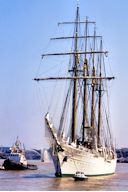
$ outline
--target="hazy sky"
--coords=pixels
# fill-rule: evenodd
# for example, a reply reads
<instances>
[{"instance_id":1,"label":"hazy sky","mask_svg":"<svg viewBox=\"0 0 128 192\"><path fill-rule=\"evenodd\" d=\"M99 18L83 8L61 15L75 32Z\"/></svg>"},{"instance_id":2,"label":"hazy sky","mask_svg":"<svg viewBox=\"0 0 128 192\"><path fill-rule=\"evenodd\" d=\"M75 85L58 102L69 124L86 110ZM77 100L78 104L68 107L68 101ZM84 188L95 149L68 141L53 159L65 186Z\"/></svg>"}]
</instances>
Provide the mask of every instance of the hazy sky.
<instances>
[{"instance_id":1,"label":"hazy sky","mask_svg":"<svg viewBox=\"0 0 128 192\"><path fill-rule=\"evenodd\" d=\"M8 146L12 144L18 135L27 148L34 148L32 147L42 148L46 146L46 142L44 138L44 129L42 125L43 118L36 95L36 83L32 79L34 78L40 63L42 52L47 45L51 36L54 36L54 31L59 21L66 21L74 19L75 15L77 0L0 0L0 78L0 145ZM87 15L92 20L96 21L98 29L104 37L106 46L109 52L109 56L112 70L117 79L113 82L112 90L111 110L113 131L115 136L117 147L128 147L128 78L127 74L128 70L128 0L80 0L79 2L81 17L85 19Z\"/></svg>"}]
</instances>

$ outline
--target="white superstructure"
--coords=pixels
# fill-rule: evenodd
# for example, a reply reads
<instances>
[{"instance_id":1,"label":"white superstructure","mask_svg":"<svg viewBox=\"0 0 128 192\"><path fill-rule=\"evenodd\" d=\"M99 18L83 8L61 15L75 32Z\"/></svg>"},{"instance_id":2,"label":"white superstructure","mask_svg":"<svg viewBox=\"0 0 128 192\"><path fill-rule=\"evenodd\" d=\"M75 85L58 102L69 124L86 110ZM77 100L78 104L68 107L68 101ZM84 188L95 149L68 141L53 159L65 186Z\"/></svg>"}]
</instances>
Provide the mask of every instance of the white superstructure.
<instances>
[{"instance_id":1,"label":"white superstructure","mask_svg":"<svg viewBox=\"0 0 128 192\"><path fill-rule=\"evenodd\" d=\"M63 141L58 141L57 138L54 128L50 121L48 113L45 118L47 127L50 131L52 135L53 140L55 141L53 145L49 150L54 163L54 165L56 172L56 176L63 176L74 175L77 171L84 172L85 175L90 176L94 176L107 175L115 173L117 157L116 159L116 153L113 151L106 148L89 149L80 145L76 145L75 143L68 144L66 140L63 139Z\"/></svg>"}]
</instances>

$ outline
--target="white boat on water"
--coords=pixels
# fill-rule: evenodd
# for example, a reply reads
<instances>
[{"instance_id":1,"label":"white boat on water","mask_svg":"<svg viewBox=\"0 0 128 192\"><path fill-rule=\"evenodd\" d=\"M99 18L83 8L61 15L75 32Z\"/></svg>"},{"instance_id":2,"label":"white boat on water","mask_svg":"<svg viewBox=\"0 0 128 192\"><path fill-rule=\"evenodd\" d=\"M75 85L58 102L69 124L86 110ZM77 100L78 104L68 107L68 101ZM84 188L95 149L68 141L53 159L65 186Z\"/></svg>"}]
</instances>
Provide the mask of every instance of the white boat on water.
<instances>
[{"instance_id":1,"label":"white boat on water","mask_svg":"<svg viewBox=\"0 0 128 192\"><path fill-rule=\"evenodd\" d=\"M83 181L88 180L88 177L82 172L77 171L73 177L75 180L76 181Z\"/></svg>"},{"instance_id":2,"label":"white boat on water","mask_svg":"<svg viewBox=\"0 0 128 192\"><path fill-rule=\"evenodd\" d=\"M108 53L103 46L103 40L102 36L97 35L96 28L96 23L91 21L87 17L82 22L80 19L79 10L79 6L77 6L75 21L65 22L59 23L59 25L74 25L74 34L71 36L52 38L52 40L72 40L73 44L71 51L55 53L47 53L42 55L42 59L49 57L53 60L53 57L65 56L69 56L70 62L68 70L69 75L66 76L42 77L35 78L36 81L45 81L49 80L54 81L67 81L67 88L61 112L61 115L58 115L58 119L60 116L59 126L55 127L53 122L54 116L50 117L50 112L47 113L45 117L46 128L49 132L50 149L49 150L55 166L56 176L65 176L74 175L78 170L88 176L96 176L107 175L115 173L116 163L116 154L111 133L111 127L109 123L108 91L108 81L113 80L114 76L107 76L106 63L106 57Z\"/></svg>"},{"instance_id":3,"label":"white boat on water","mask_svg":"<svg viewBox=\"0 0 128 192\"><path fill-rule=\"evenodd\" d=\"M9 156L8 155L7 159L4 160L3 165L4 169L7 170L18 170L33 169L33 170L37 169L37 166L35 165L28 164L27 160L25 156L25 148L24 150L21 146L21 143L18 138L18 136L15 143L11 148L10 147L11 152Z\"/></svg>"},{"instance_id":4,"label":"white boat on water","mask_svg":"<svg viewBox=\"0 0 128 192\"><path fill-rule=\"evenodd\" d=\"M64 139L60 140L58 138L49 119L49 114L47 114L45 118L47 126L50 130L54 139L55 143L50 149L51 154L54 164L56 172L56 176L65 176L74 175L74 173L78 170L85 173L86 176L92 176L107 175L115 173L116 163L117 160L115 151L106 147L97 147L96 149L90 146L85 146L74 143L76 142L69 143L65 140Z\"/></svg>"}]
</instances>

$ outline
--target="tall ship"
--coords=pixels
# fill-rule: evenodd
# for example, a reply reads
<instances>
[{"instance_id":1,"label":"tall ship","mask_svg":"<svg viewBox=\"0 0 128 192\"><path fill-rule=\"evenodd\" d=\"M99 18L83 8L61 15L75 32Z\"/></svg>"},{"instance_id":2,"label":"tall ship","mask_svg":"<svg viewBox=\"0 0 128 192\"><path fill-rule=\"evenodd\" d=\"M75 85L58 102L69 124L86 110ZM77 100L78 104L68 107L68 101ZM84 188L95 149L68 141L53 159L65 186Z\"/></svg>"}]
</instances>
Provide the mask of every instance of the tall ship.
<instances>
[{"instance_id":1,"label":"tall ship","mask_svg":"<svg viewBox=\"0 0 128 192\"><path fill-rule=\"evenodd\" d=\"M114 173L116 168L116 155L115 148L111 132L109 105L109 88L110 82L114 79L114 75L107 75L108 70L106 68L106 60L108 57L108 51L104 50L103 36L97 35L96 24L94 21L90 21L87 16L84 21L80 21L79 6L77 4L75 20L59 23L59 25L73 26L73 34L68 36L63 36L51 38L52 41L72 41L72 49L66 51L46 53L42 55L42 59L48 59L54 60L54 58L67 57L67 71L65 75L53 76L43 76L34 78L35 81L44 81L44 83L50 82L50 83L59 81L61 83L65 81L66 83L66 87L64 93L64 97L61 97L61 94L63 86L60 86L60 90L57 91L60 96L57 102L61 99L62 104L56 118L59 122L56 127L54 123L54 115L57 110L55 107L52 116L48 110L44 118L47 132L49 133L48 139L50 147L49 149L55 168L55 175L60 177L74 175L77 171L84 172L85 175L90 176L110 175ZM57 98L52 95L52 99L54 100ZM61 44L59 44L59 48L61 48ZM49 95L51 92L49 88Z\"/></svg>"}]
</instances>

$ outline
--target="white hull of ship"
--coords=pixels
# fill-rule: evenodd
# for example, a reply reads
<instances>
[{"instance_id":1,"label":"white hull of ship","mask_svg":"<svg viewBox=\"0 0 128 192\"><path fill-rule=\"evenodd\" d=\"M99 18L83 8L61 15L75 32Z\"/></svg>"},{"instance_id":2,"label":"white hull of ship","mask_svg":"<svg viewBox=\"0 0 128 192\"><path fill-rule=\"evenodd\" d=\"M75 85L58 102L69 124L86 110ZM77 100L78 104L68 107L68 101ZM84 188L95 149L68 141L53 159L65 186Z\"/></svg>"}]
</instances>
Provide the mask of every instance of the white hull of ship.
<instances>
[{"instance_id":1,"label":"white hull of ship","mask_svg":"<svg viewBox=\"0 0 128 192\"><path fill-rule=\"evenodd\" d=\"M84 174L88 176L92 176L109 175L115 173L116 165L116 157L111 158L110 160L106 154L106 157L101 154L97 153L95 150L91 150L84 148L87 150L83 150L78 148L73 147L70 145L61 145L64 150L63 152L61 151L55 153L52 151L51 155L53 160L56 172L56 176L63 176L74 175L77 171L84 172Z\"/></svg>"}]
</instances>

